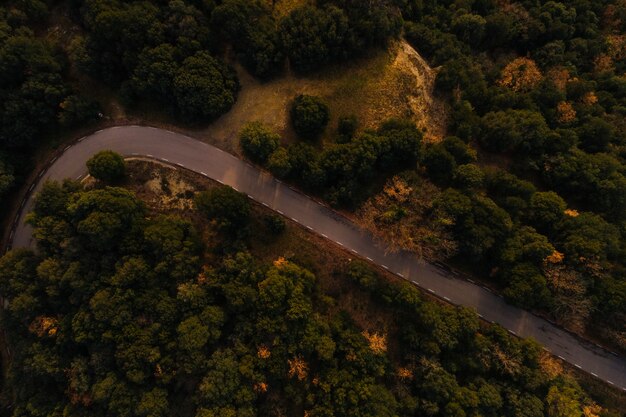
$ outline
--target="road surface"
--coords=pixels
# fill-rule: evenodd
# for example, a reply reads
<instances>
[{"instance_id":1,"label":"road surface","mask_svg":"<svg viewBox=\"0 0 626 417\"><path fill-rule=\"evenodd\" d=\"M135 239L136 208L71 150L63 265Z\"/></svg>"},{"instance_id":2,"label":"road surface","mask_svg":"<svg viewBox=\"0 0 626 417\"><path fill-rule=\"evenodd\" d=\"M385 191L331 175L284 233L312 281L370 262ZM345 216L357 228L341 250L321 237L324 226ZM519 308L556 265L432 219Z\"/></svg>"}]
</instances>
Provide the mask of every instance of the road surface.
<instances>
[{"instance_id":1,"label":"road surface","mask_svg":"<svg viewBox=\"0 0 626 417\"><path fill-rule=\"evenodd\" d=\"M65 150L59 157L52 160L49 168L40 175L23 204L10 238L12 247L33 247L32 229L23 222L33 203L33 197L46 180L61 180L65 178L78 178L86 174L85 162L97 151L109 149L129 157L140 156L157 159L192 170L249 195L253 199L363 258L378 265L451 303L474 308L483 319L501 325L515 335L534 338L555 356L626 392L626 360L599 347L581 340L547 321L507 303L499 296L482 287L458 278L444 268L422 262L414 255L407 253L389 253L366 232L338 214L247 163L215 147L180 134L150 127L124 126L106 129L84 138Z\"/></svg>"}]
</instances>

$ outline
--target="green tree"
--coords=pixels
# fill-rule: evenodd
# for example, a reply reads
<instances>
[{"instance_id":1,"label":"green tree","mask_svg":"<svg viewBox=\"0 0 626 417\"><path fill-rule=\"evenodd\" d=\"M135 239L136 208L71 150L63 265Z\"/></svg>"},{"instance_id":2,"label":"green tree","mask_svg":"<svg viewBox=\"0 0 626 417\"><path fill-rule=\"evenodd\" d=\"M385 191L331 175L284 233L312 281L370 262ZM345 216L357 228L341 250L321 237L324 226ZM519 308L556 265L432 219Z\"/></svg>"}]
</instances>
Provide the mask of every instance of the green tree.
<instances>
[{"instance_id":1,"label":"green tree","mask_svg":"<svg viewBox=\"0 0 626 417\"><path fill-rule=\"evenodd\" d=\"M244 126L239 135L240 144L245 155L254 161L263 164L265 164L270 156L279 146L280 140L280 136L259 122L250 122Z\"/></svg>"},{"instance_id":2,"label":"green tree","mask_svg":"<svg viewBox=\"0 0 626 417\"><path fill-rule=\"evenodd\" d=\"M97 179L105 182L112 183L121 180L125 175L126 170L124 158L119 154L109 150L105 150L97 153L90 158L86 163L90 175Z\"/></svg>"},{"instance_id":3,"label":"green tree","mask_svg":"<svg viewBox=\"0 0 626 417\"><path fill-rule=\"evenodd\" d=\"M328 106L318 97L305 95L299 95L292 103L290 111L291 121L295 131L301 137L307 139L316 139L325 129L330 117Z\"/></svg>"},{"instance_id":4,"label":"green tree","mask_svg":"<svg viewBox=\"0 0 626 417\"><path fill-rule=\"evenodd\" d=\"M555 192L550 191L548 192L537 192L531 196L528 214L528 220L537 230L546 232L551 235L558 229L560 222L564 219L567 206L566 202Z\"/></svg>"},{"instance_id":5,"label":"green tree","mask_svg":"<svg viewBox=\"0 0 626 417\"><path fill-rule=\"evenodd\" d=\"M197 210L216 222L219 228L223 230L229 230L240 229L246 226L249 220L250 212L251 208L250 203L245 195L236 191L232 188L227 186L220 186L197 194L194 201Z\"/></svg>"},{"instance_id":6,"label":"green tree","mask_svg":"<svg viewBox=\"0 0 626 417\"><path fill-rule=\"evenodd\" d=\"M279 178L285 178L291 173L292 167L289 154L286 148L280 147L273 152L270 156L268 160L267 167L273 175Z\"/></svg>"},{"instance_id":7,"label":"green tree","mask_svg":"<svg viewBox=\"0 0 626 417\"><path fill-rule=\"evenodd\" d=\"M239 86L236 76L233 70L204 51L202 51L185 59L177 71L173 81L173 90L178 112L186 120L192 122L205 122L213 119L228 111L234 103Z\"/></svg>"}]
</instances>

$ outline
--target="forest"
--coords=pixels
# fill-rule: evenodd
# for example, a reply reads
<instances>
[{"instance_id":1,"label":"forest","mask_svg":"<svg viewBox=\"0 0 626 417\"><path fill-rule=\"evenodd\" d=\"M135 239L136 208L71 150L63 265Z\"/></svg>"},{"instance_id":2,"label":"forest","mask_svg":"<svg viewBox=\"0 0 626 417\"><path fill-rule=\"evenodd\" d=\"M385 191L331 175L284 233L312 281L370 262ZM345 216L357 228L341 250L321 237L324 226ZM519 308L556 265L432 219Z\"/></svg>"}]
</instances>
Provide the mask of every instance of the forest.
<instances>
[{"instance_id":1,"label":"forest","mask_svg":"<svg viewBox=\"0 0 626 417\"><path fill-rule=\"evenodd\" d=\"M291 232L279 216L261 213L246 196L222 185L195 192L194 209L162 213L138 199L133 192L104 180L88 187L69 180L63 183L47 183L38 196L30 221L34 228L39 251L17 250L0 259L0 294L11 301L1 321L11 343L12 359L7 382L13 389L13 416L285 416L470 416L615 416L619 415L598 405L581 386L533 341L517 339L500 327L481 324L475 312L430 301L409 283L388 280L362 261L347 259L331 272L305 258L262 260L253 251L255 240L264 235L264 245ZM361 327L339 297L347 289L359 295L352 309L372 304L392 317L386 329ZM315 274L298 262L339 279L344 290L325 292Z\"/></svg>"},{"instance_id":2,"label":"forest","mask_svg":"<svg viewBox=\"0 0 626 417\"><path fill-rule=\"evenodd\" d=\"M101 85L130 110L148 104L164 110L176 124L192 129L208 125L233 108L242 89L234 61L261 82L291 74L304 77L366 58L372 50L383 50L404 38L437 70L436 93L448 103L447 137L430 143L411 120L390 120L367 130L353 114L341 114L333 125L326 97L297 93L289 105L289 124L298 139L289 141L260 122L250 121L236 139L244 157L353 216L395 250L408 249L431 261L444 261L478 277L515 304L549 317L568 329L626 353L626 3L622 0L312 0L308 1L266 0L13 0L0 5L0 213L5 223L18 195L42 157L60 139L104 125L106 116L87 85ZM360 286L397 315L392 351L376 352L379 336L365 335L346 314L329 314L331 299L318 290L315 274L293 261L261 262L245 248L251 207L231 191L199 193L195 206L214 226L223 252L207 265L203 240L189 219L150 216L145 203L123 188L123 161L109 153L91 161L90 172L108 186L86 189L74 182L46 185L29 220L35 227L39 252L13 251L0 260L0 294L10 302L1 319L14 355L8 378L15 391L15 416L108 415L166 416L182 409L188 415L459 415L563 416L596 414L592 401L572 379L548 377L539 367L540 350L530 342L511 339L498 328L483 328L471 313L433 304L405 284L390 284L363 266L345 269L340 275ZM57 26L60 9L73 27L67 34ZM280 219L268 221L268 229L282 230Z\"/></svg>"}]
</instances>

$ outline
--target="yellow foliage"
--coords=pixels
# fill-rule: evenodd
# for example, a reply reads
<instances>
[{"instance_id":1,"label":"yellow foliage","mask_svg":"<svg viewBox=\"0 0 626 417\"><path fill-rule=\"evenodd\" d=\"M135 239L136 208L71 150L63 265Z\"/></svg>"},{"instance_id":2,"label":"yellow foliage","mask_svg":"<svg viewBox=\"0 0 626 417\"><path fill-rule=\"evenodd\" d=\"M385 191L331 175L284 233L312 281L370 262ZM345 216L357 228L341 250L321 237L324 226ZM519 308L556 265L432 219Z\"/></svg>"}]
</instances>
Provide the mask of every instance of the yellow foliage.
<instances>
[{"instance_id":1,"label":"yellow foliage","mask_svg":"<svg viewBox=\"0 0 626 417\"><path fill-rule=\"evenodd\" d=\"M391 181L386 184L383 191L386 196L393 200L397 202L405 202L412 192L412 188L404 181L398 177L394 176Z\"/></svg>"},{"instance_id":2,"label":"yellow foliage","mask_svg":"<svg viewBox=\"0 0 626 417\"><path fill-rule=\"evenodd\" d=\"M572 217L577 217L579 216L579 212L577 210L571 209L566 209L564 212L565 215Z\"/></svg>"},{"instance_id":3,"label":"yellow foliage","mask_svg":"<svg viewBox=\"0 0 626 417\"><path fill-rule=\"evenodd\" d=\"M576 120L577 113L570 102L562 101L557 104L557 118L560 123L565 124L570 123Z\"/></svg>"},{"instance_id":4,"label":"yellow foliage","mask_svg":"<svg viewBox=\"0 0 626 417\"><path fill-rule=\"evenodd\" d=\"M264 359L268 359L271 355L271 353L269 349L265 346L260 346L257 351L257 354L258 358Z\"/></svg>"},{"instance_id":5,"label":"yellow foliage","mask_svg":"<svg viewBox=\"0 0 626 417\"><path fill-rule=\"evenodd\" d=\"M35 334L39 337L50 336L56 336L58 329L58 320L53 317L41 316L37 316L29 326L29 331Z\"/></svg>"},{"instance_id":6,"label":"yellow foliage","mask_svg":"<svg viewBox=\"0 0 626 417\"><path fill-rule=\"evenodd\" d=\"M375 353L379 354L383 353L387 351L387 344L386 335L382 334L374 333L370 333L367 331L363 331L362 333L364 337L368 340L370 349Z\"/></svg>"},{"instance_id":7,"label":"yellow foliage","mask_svg":"<svg viewBox=\"0 0 626 417\"><path fill-rule=\"evenodd\" d=\"M302 381L307 377L308 373L308 365L299 355L292 360L288 360L289 368L289 378L296 376L298 380Z\"/></svg>"},{"instance_id":8,"label":"yellow foliage","mask_svg":"<svg viewBox=\"0 0 626 417\"><path fill-rule=\"evenodd\" d=\"M545 373L551 378L555 378L563 373L563 368L560 362L556 360L553 356L543 351L539 359L539 363L541 370Z\"/></svg>"},{"instance_id":9,"label":"yellow foliage","mask_svg":"<svg viewBox=\"0 0 626 417\"><path fill-rule=\"evenodd\" d=\"M534 61L528 58L521 57L512 61L503 69L500 80L498 82L499 85L509 88L517 92L524 92L529 91L536 87L541 81L543 77L541 72Z\"/></svg>"},{"instance_id":10,"label":"yellow foliage","mask_svg":"<svg viewBox=\"0 0 626 417\"><path fill-rule=\"evenodd\" d=\"M547 257L546 257L545 261L552 264L557 264L562 262L564 258L564 254L560 252L555 250L552 254Z\"/></svg>"},{"instance_id":11,"label":"yellow foliage","mask_svg":"<svg viewBox=\"0 0 626 417\"><path fill-rule=\"evenodd\" d=\"M398 367L397 373L398 377L402 379L412 379L414 375L413 376L413 372L410 369L402 367L400 367L399 369Z\"/></svg>"},{"instance_id":12,"label":"yellow foliage","mask_svg":"<svg viewBox=\"0 0 626 417\"><path fill-rule=\"evenodd\" d=\"M157 364L155 368L154 376L157 377L157 378L162 376L163 374L162 368L161 368L160 364Z\"/></svg>"}]
</instances>

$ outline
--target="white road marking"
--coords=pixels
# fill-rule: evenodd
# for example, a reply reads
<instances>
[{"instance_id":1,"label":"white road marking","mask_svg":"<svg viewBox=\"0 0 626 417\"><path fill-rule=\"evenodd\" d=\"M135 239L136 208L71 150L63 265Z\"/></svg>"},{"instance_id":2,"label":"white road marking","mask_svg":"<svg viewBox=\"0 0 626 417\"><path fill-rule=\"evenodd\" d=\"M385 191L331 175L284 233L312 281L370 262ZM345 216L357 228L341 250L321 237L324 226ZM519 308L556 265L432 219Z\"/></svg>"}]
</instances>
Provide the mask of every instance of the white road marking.
<instances>
[{"instance_id":1,"label":"white road marking","mask_svg":"<svg viewBox=\"0 0 626 417\"><path fill-rule=\"evenodd\" d=\"M508 329L509 333L514 334L512 335L516 335L516 333L512 330L509 329L509 331Z\"/></svg>"},{"instance_id":2,"label":"white road marking","mask_svg":"<svg viewBox=\"0 0 626 417\"><path fill-rule=\"evenodd\" d=\"M306 226L307 229L312 230L314 229L310 226Z\"/></svg>"},{"instance_id":3,"label":"white road marking","mask_svg":"<svg viewBox=\"0 0 626 417\"><path fill-rule=\"evenodd\" d=\"M54 163L58 158L58 156L55 156L51 161L51 163Z\"/></svg>"},{"instance_id":4,"label":"white road marking","mask_svg":"<svg viewBox=\"0 0 626 417\"><path fill-rule=\"evenodd\" d=\"M299 222L298 223L300 222L295 218L291 217L291 220L295 222Z\"/></svg>"},{"instance_id":5,"label":"white road marking","mask_svg":"<svg viewBox=\"0 0 626 417\"><path fill-rule=\"evenodd\" d=\"M176 165L180 167L185 168L185 166L179 163L176 163Z\"/></svg>"},{"instance_id":6,"label":"white road marking","mask_svg":"<svg viewBox=\"0 0 626 417\"><path fill-rule=\"evenodd\" d=\"M608 383L612 385L614 385L614 383L612 381L608 380L607 381Z\"/></svg>"},{"instance_id":7,"label":"white road marking","mask_svg":"<svg viewBox=\"0 0 626 417\"><path fill-rule=\"evenodd\" d=\"M474 283L476 282L471 279L467 279L467 281L473 284L476 284Z\"/></svg>"},{"instance_id":8,"label":"white road marking","mask_svg":"<svg viewBox=\"0 0 626 417\"><path fill-rule=\"evenodd\" d=\"M447 301L451 302L451 299L448 297L444 296L443 298Z\"/></svg>"},{"instance_id":9,"label":"white road marking","mask_svg":"<svg viewBox=\"0 0 626 417\"><path fill-rule=\"evenodd\" d=\"M557 357L562 360L565 361L565 358L559 355Z\"/></svg>"},{"instance_id":10,"label":"white road marking","mask_svg":"<svg viewBox=\"0 0 626 417\"><path fill-rule=\"evenodd\" d=\"M164 158L163 157L163 161L168 162L170 162L168 159Z\"/></svg>"},{"instance_id":11,"label":"white road marking","mask_svg":"<svg viewBox=\"0 0 626 417\"><path fill-rule=\"evenodd\" d=\"M389 268L385 265L381 265L384 269L389 270Z\"/></svg>"},{"instance_id":12,"label":"white road marking","mask_svg":"<svg viewBox=\"0 0 626 417\"><path fill-rule=\"evenodd\" d=\"M71 148L71 145L69 145L65 147L63 151L64 152Z\"/></svg>"},{"instance_id":13,"label":"white road marking","mask_svg":"<svg viewBox=\"0 0 626 417\"><path fill-rule=\"evenodd\" d=\"M221 184L224 184L222 180L218 179L216 179L214 180Z\"/></svg>"},{"instance_id":14,"label":"white road marking","mask_svg":"<svg viewBox=\"0 0 626 417\"><path fill-rule=\"evenodd\" d=\"M147 157L151 158L155 157L153 155L149 154L147 154Z\"/></svg>"},{"instance_id":15,"label":"white road marking","mask_svg":"<svg viewBox=\"0 0 626 417\"><path fill-rule=\"evenodd\" d=\"M435 292L435 291L429 288L427 288L428 291L434 294Z\"/></svg>"},{"instance_id":16,"label":"white road marking","mask_svg":"<svg viewBox=\"0 0 626 417\"><path fill-rule=\"evenodd\" d=\"M578 364L574 364L574 366L580 369L582 369L582 367Z\"/></svg>"},{"instance_id":17,"label":"white road marking","mask_svg":"<svg viewBox=\"0 0 626 417\"><path fill-rule=\"evenodd\" d=\"M419 286L420 285L419 282L418 282L414 280L410 281Z\"/></svg>"},{"instance_id":18,"label":"white road marking","mask_svg":"<svg viewBox=\"0 0 626 417\"><path fill-rule=\"evenodd\" d=\"M327 235L322 233L321 236L325 238L329 238L328 237Z\"/></svg>"},{"instance_id":19,"label":"white road marking","mask_svg":"<svg viewBox=\"0 0 626 417\"><path fill-rule=\"evenodd\" d=\"M284 213L280 210L276 210L279 214L284 215Z\"/></svg>"},{"instance_id":20,"label":"white road marking","mask_svg":"<svg viewBox=\"0 0 626 417\"><path fill-rule=\"evenodd\" d=\"M266 207L270 207L269 206L267 203L263 202L262 201L262 205Z\"/></svg>"},{"instance_id":21,"label":"white road marking","mask_svg":"<svg viewBox=\"0 0 626 417\"><path fill-rule=\"evenodd\" d=\"M202 175L206 177L208 177L208 176L205 172L202 171L200 172L201 174Z\"/></svg>"},{"instance_id":22,"label":"white road marking","mask_svg":"<svg viewBox=\"0 0 626 417\"><path fill-rule=\"evenodd\" d=\"M399 273L396 274L402 278L405 278L403 274Z\"/></svg>"},{"instance_id":23,"label":"white road marking","mask_svg":"<svg viewBox=\"0 0 626 417\"><path fill-rule=\"evenodd\" d=\"M341 246L344 246L343 243L342 243L338 241L335 242Z\"/></svg>"},{"instance_id":24,"label":"white road marking","mask_svg":"<svg viewBox=\"0 0 626 417\"><path fill-rule=\"evenodd\" d=\"M599 377L598 376L596 373L592 372L591 371L591 375L595 377Z\"/></svg>"}]
</instances>

